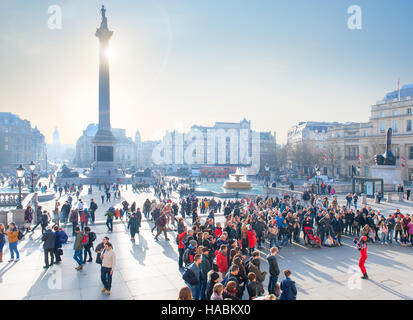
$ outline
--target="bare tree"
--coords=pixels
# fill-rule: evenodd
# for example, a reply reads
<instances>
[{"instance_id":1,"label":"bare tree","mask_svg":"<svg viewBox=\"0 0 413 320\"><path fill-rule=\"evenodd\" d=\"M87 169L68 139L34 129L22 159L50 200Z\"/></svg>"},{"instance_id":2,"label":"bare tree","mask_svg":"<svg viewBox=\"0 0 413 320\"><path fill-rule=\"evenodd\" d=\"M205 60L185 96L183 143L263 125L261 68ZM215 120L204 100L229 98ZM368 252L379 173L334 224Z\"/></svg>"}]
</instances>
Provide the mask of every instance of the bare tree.
<instances>
[{"instance_id":1,"label":"bare tree","mask_svg":"<svg viewBox=\"0 0 413 320\"><path fill-rule=\"evenodd\" d=\"M323 154L324 158L324 160L323 158L325 165L332 171L330 171L333 178L336 176L335 171L335 169L342 160L343 159L343 155L339 145L337 141L328 141L325 149Z\"/></svg>"},{"instance_id":2,"label":"bare tree","mask_svg":"<svg viewBox=\"0 0 413 320\"><path fill-rule=\"evenodd\" d=\"M316 166L320 166L322 163L322 159L323 157L322 152L318 146L310 142L301 142L292 147L290 147L288 157L292 164L292 167L305 173L306 171L309 175Z\"/></svg>"}]
</instances>

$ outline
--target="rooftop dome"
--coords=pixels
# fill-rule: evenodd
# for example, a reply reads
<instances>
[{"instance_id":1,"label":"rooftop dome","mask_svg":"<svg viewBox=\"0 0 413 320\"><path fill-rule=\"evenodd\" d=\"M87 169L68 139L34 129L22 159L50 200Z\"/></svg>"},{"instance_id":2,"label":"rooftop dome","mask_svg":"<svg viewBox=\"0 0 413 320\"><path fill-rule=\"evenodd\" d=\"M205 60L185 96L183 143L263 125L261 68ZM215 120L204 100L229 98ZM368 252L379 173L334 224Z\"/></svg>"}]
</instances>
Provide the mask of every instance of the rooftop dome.
<instances>
[{"instance_id":1,"label":"rooftop dome","mask_svg":"<svg viewBox=\"0 0 413 320\"><path fill-rule=\"evenodd\" d=\"M408 97L413 96L413 84L409 84L402 86L402 88L400 90L400 99L403 99ZM387 93L383 100L388 101L395 99L398 99L399 95L398 91L397 90L392 92Z\"/></svg>"}]
</instances>

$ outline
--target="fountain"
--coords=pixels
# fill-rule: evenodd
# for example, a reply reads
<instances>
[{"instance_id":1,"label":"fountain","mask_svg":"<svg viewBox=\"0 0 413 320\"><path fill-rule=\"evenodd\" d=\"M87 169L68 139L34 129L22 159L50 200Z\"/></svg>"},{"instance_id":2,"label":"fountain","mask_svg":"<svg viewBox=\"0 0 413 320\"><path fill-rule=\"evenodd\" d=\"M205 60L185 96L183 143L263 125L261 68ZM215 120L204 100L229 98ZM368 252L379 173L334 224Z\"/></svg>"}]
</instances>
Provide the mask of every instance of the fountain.
<instances>
[{"instance_id":1,"label":"fountain","mask_svg":"<svg viewBox=\"0 0 413 320\"><path fill-rule=\"evenodd\" d=\"M242 171L238 167L235 173L236 174L230 174L230 179L225 181L223 187L227 189L251 189L252 187L251 182L246 180L246 175L240 172Z\"/></svg>"}]
</instances>

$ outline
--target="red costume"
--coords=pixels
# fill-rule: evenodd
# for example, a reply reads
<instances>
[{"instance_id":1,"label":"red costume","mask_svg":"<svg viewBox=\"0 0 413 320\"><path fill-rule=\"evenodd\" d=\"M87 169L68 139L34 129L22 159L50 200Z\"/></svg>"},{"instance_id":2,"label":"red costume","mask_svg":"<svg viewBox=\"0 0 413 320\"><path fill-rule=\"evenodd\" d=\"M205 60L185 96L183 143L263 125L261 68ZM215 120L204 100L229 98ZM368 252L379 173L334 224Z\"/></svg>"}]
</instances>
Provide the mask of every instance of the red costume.
<instances>
[{"instance_id":1,"label":"red costume","mask_svg":"<svg viewBox=\"0 0 413 320\"><path fill-rule=\"evenodd\" d=\"M359 266L362 273L364 276L367 273L364 265L367 258L368 257L367 252L367 245L366 240L367 242L367 238L366 236L362 236L358 244L358 248L360 252Z\"/></svg>"}]
</instances>

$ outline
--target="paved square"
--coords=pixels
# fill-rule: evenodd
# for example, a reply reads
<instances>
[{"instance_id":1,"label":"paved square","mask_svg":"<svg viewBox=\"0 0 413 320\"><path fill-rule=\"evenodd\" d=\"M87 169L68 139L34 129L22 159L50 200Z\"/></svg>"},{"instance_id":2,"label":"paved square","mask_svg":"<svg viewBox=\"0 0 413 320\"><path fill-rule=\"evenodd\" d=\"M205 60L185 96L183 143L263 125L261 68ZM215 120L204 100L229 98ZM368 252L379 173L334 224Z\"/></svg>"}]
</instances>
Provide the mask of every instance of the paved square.
<instances>
[{"instance_id":1,"label":"paved square","mask_svg":"<svg viewBox=\"0 0 413 320\"><path fill-rule=\"evenodd\" d=\"M140 208L146 198L153 199L153 194L135 194L128 190L122 189L122 199L103 204L97 201L99 206L96 225L89 225L97 235L96 246L105 234L109 236L117 256L117 261L113 279L112 293L109 297L101 293L100 266L94 262L88 263L81 272L75 270L76 263L73 259L73 243L69 243L64 246L63 263L43 270L44 261L41 237L41 232L39 228L32 234L28 234L19 245L21 261L8 264L9 252L6 244L4 258L5 262L0 265L0 299L80 299L84 300L97 299L176 299L180 288L185 285L178 269L178 255L175 240L176 232L170 232L171 241L167 242L162 235L157 243L151 233L152 223L143 219L141 231L135 243L131 242L126 222L115 221L113 233L108 233L103 220L103 214L110 205L119 205L125 197L131 204L134 200ZM370 280L361 280L358 265L359 252L355 248L350 237L343 237L343 247L314 249L298 244L289 245L281 249L278 255L278 262L281 270L288 268L292 270L298 291L297 299L413 299L413 248L394 245L369 244L366 266ZM405 212L412 212L412 203L405 203L380 204L381 211L391 213L398 207ZM93 195L82 194L81 197L88 206L90 197L100 201L100 193L95 188ZM263 249L261 270L269 270L265 256L269 250ZM71 237L71 224L64 228ZM53 201L44 205L48 209L52 209ZM216 221L223 221L223 217L219 216ZM268 278L264 286L267 288Z\"/></svg>"}]
</instances>

